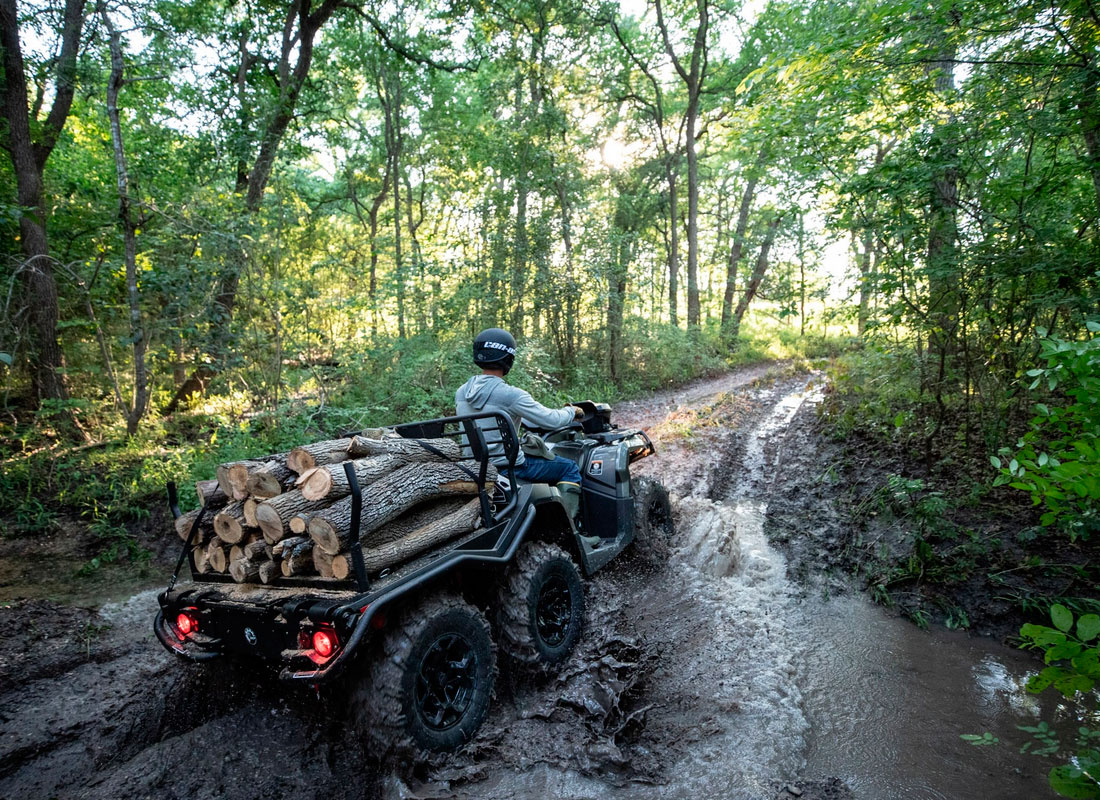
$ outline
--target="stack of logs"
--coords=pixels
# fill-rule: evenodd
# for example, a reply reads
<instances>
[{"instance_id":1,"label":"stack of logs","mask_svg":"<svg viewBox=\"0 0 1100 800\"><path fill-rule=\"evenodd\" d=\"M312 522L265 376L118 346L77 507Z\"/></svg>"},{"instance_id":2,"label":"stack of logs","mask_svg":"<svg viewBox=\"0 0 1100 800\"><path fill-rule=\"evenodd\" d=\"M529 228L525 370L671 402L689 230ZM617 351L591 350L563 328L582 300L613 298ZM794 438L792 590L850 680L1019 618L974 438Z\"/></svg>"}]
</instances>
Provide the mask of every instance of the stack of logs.
<instances>
[{"instance_id":1,"label":"stack of logs","mask_svg":"<svg viewBox=\"0 0 1100 800\"><path fill-rule=\"evenodd\" d=\"M273 583L282 577L307 576L344 580L352 570L349 548L357 536L351 529L351 491L344 462L351 461L363 498L358 536L368 572L387 568L478 526L480 509L475 478L479 465L470 461L460 462L459 444L448 439L409 440L381 429L348 438L319 442L260 459L223 464L217 468L216 479L195 484L205 512L192 543L192 557L198 573L229 573L239 583ZM176 531L186 542L199 508L177 518ZM496 474L490 466L486 481L493 482Z\"/></svg>"}]
</instances>

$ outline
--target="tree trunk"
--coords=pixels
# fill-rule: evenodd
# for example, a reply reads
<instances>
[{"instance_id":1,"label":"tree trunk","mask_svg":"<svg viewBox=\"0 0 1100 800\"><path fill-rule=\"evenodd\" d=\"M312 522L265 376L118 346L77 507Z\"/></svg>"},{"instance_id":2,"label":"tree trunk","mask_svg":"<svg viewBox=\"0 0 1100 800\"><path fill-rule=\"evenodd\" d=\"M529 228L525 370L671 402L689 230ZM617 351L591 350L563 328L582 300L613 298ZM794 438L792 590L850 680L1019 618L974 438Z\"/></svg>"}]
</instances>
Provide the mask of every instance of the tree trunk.
<instances>
[{"instance_id":1,"label":"tree trunk","mask_svg":"<svg viewBox=\"0 0 1100 800\"><path fill-rule=\"evenodd\" d=\"M216 536L223 542L230 545L239 543L245 536L245 521L242 501L236 501L224 507L214 518L214 528Z\"/></svg>"},{"instance_id":2,"label":"tree trunk","mask_svg":"<svg viewBox=\"0 0 1100 800\"><path fill-rule=\"evenodd\" d=\"M617 235L616 252L611 272L608 277L608 305L607 314L609 365L609 371L612 381L618 384L622 378L621 374L623 326L625 301L630 263L632 258L633 235L622 230Z\"/></svg>"},{"instance_id":3,"label":"tree trunk","mask_svg":"<svg viewBox=\"0 0 1100 800\"><path fill-rule=\"evenodd\" d=\"M665 49L687 90L687 108L685 112L685 139L688 173L688 218L687 223L688 245L688 328L698 330L701 324L698 279L698 211L699 189L698 160L696 145L696 128L698 120L700 97L706 76L707 62L707 40L709 29L709 0L695 0L698 19L693 40L689 65L685 67L675 52L664 18L662 0L656 0L655 5L658 24Z\"/></svg>"},{"instance_id":4,"label":"tree trunk","mask_svg":"<svg viewBox=\"0 0 1100 800\"><path fill-rule=\"evenodd\" d=\"M303 498L312 501L327 499L330 503L352 493L343 464L335 466L319 467L308 472L299 486ZM364 488L408 462L396 455L382 455L354 461L354 471L359 485Z\"/></svg>"},{"instance_id":5,"label":"tree trunk","mask_svg":"<svg viewBox=\"0 0 1100 800\"><path fill-rule=\"evenodd\" d=\"M478 500L472 500L460 509L444 518L428 524L397 540L363 550L365 567L369 571L376 571L399 563L433 546L475 529L479 521L480 509Z\"/></svg>"},{"instance_id":6,"label":"tree trunk","mask_svg":"<svg viewBox=\"0 0 1100 800\"><path fill-rule=\"evenodd\" d=\"M670 324L674 326L678 326L678 294L679 286L678 282L679 266L679 230L677 184L677 174L671 165L672 155L666 155L666 180L668 185L669 203L668 272L669 276L668 293Z\"/></svg>"},{"instance_id":7,"label":"tree trunk","mask_svg":"<svg viewBox=\"0 0 1100 800\"><path fill-rule=\"evenodd\" d=\"M358 536L363 537L425 500L440 496L470 494L477 492L477 485L460 465L437 463L407 465L372 484L372 501L363 505ZM351 530L351 498L347 497L319 511L310 519L309 528L310 536L319 547L329 553L338 553L346 549L353 540ZM490 467L488 481L496 481L496 471Z\"/></svg>"},{"instance_id":8,"label":"tree trunk","mask_svg":"<svg viewBox=\"0 0 1100 800\"><path fill-rule=\"evenodd\" d=\"M255 498L270 498L290 489L293 485L297 476L287 465L285 459L271 459L253 471L249 472L245 480L244 489L248 494ZM230 482L234 481L236 473L230 473Z\"/></svg>"},{"instance_id":9,"label":"tree trunk","mask_svg":"<svg viewBox=\"0 0 1100 800\"><path fill-rule=\"evenodd\" d=\"M736 291L736 279L743 250L748 221L758 182L767 157L767 149L761 148L754 166L746 172L746 184L741 198L736 225L727 262L727 274L722 307L721 326L723 331L727 331L732 318L733 298Z\"/></svg>"},{"instance_id":10,"label":"tree trunk","mask_svg":"<svg viewBox=\"0 0 1100 800\"><path fill-rule=\"evenodd\" d=\"M229 502L229 498L221 488L216 480L196 481L196 491L200 505L209 509L214 509L222 507Z\"/></svg>"},{"instance_id":11,"label":"tree trunk","mask_svg":"<svg viewBox=\"0 0 1100 800\"><path fill-rule=\"evenodd\" d=\"M404 462L428 462L444 460L458 460L462 458L461 448L455 441L446 438L419 440L395 436L381 437L358 435L352 437L346 449L348 455L356 458L365 456L390 455L400 456Z\"/></svg>"},{"instance_id":12,"label":"tree trunk","mask_svg":"<svg viewBox=\"0 0 1100 800\"><path fill-rule=\"evenodd\" d=\"M347 438L320 442L295 448L288 453L286 463L289 468L300 475L310 469L320 466L342 462L348 458L348 448L352 440Z\"/></svg>"},{"instance_id":13,"label":"tree trunk","mask_svg":"<svg viewBox=\"0 0 1100 800\"><path fill-rule=\"evenodd\" d=\"M54 101L45 120L30 119L27 85L18 24L17 0L0 0L0 112L4 124L0 126L0 140L11 161L16 182L16 198L19 206L27 210L19 216L20 240L25 261L20 270L27 292L28 330L27 359L35 401L40 404L43 400L67 401L68 392L63 373L63 358L58 333L59 308L57 287L47 241L46 224L49 215L43 189L43 170L68 116L75 90L77 58L84 19L84 0L66 0L59 56L54 61ZM73 430L79 430L74 416L67 411Z\"/></svg>"},{"instance_id":14,"label":"tree trunk","mask_svg":"<svg viewBox=\"0 0 1100 800\"><path fill-rule=\"evenodd\" d=\"M322 509L328 503L307 500L300 491L294 490L268 499L258 505L256 511L256 519L266 541L272 544L289 537L293 533L289 527L289 521L294 515Z\"/></svg>"},{"instance_id":15,"label":"tree trunk","mask_svg":"<svg viewBox=\"0 0 1100 800\"><path fill-rule=\"evenodd\" d=\"M736 339L744 315L756 294L769 266L768 257L779 225L782 219L782 215L776 214L770 222L754 268L735 312L731 327L731 336Z\"/></svg>"},{"instance_id":16,"label":"tree trunk","mask_svg":"<svg viewBox=\"0 0 1100 800\"><path fill-rule=\"evenodd\" d=\"M120 34L113 25L105 7L101 7L101 17L108 31L111 60L111 70L107 87L107 109L116 168L116 180L119 199L118 218L124 241L124 258L129 310L130 338L132 344L134 381L133 394L125 415L128 436L134 436L147 409L149 397L149 384L146 361L147 342L142 317L141 300L137 282L136 246L136 233L139 223L133 219L130 201L130 185L123 141L118 103L119 93L123 83L124 63Z\"/></svg>"},{"instance_id":17,"label":"tree trunk","mask_svg":"<svg viewBox=\"0 0 1100 800\"><path fill-rule=\"evenodd\" d=\"M956 347L957 323L960 303L958 281L957 246L958 166L958 141L955 133L953 115L949 113L932 130L929 158L932 175L930 188L927 269L929 293L928 309L930 322L929 335L929 353L947 367ZM953 74L954 49L947 47L929 67L929 71L938 70L935 80L935 92L943 103L949 104L954 87ZM937 381L937 395L942 388L942 381Z\"/></svg>"}]
</instances>

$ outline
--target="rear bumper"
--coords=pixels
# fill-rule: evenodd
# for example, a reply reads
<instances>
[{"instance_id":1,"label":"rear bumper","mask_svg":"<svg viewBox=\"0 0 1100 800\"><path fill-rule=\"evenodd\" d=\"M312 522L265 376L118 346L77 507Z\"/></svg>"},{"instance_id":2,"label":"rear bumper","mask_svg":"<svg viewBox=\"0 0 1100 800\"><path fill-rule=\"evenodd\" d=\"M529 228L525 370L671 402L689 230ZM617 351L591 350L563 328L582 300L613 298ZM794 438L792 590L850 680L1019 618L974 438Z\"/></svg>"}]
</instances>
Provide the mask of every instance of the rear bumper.
<instances>
[{"instance_id":1,"label":"rear bumper","mask_svg":"<svg viewBox=\"0 0 1100 800\"><path fill-rule=\"evenodd\" d=\"M223 655L220 651L200 648L195 642L182 639L167 621L162 610L158 610L154 623L154 633L162 645L170 652L186 661L195 662L204 662L218 658Z\"/></svg>"}]
</instances>

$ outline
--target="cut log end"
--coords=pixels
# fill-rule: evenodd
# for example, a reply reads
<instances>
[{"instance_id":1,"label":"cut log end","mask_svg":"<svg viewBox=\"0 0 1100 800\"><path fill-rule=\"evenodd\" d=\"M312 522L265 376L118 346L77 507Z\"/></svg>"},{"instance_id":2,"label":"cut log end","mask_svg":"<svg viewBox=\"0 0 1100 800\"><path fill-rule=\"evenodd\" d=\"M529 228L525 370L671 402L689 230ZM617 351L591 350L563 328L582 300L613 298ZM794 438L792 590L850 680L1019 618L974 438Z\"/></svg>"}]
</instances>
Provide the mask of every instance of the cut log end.
<instances>
[{"instance_id":1,"label":"cut log end","mask_svg":"<svg viewBox=\"0 0 1100 800\"><path fill-rule=\"evenodd\" d=\"M227 544L237 544L244 538L243 509L238 502L227 507L214 516L214 528L216 536Z\"/></svg>"}]
</instances>

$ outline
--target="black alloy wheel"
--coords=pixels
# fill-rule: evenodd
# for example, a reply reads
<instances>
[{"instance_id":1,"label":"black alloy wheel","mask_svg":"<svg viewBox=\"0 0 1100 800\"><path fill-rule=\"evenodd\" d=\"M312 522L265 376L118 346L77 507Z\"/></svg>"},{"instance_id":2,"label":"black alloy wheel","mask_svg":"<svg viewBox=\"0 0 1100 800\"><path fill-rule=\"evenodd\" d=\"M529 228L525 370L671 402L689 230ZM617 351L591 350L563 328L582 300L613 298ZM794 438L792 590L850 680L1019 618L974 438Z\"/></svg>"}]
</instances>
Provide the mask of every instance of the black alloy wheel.
<instances>
[{"instance_id":1,"label":"black alloy wheel","mask_svg":"<svg viewBox=\"0 0 1100 800\"><path fill-rule=\"evenodd\" d=\"M569 656L581 636L584 622L584 595L583 584L576 564L560 546L533 540L520 548L499 589L497 608L498 643L501 649L517 667L534 672L543 672L564 662Z\"/></svg>"},{"instance_id":2,"label":"black alloy wheel","mask_svg":"<svg viewBox=\"0 0 1100 800\"><path fill-rule=\"evenodd\" d=\"M478 663L477 655L469 641L457 633L446 633L431 644L422 659L417 674L414 692L416 708L424 724L432 730L443 731L453 727L460 722L472 703L477 679Z\"/></svg>"},{"instance_id":3,"label":"black alloy wheel","mask_svg":"<svg viewBox=\"0 0 1100 800\"><path fill-rule=\"evenodd\" d=\"M535 612L536 628L540 638L551 647L558 647L567 637L572 616L572 604L569 585L561 574L554 574L549 577L540 590Z\"/></svg>"},{"instance_id":4,"label":"black alloy wheel","mask_svg":"<svg viewBox=\"0 0 1100 800\"><path fill-rule=\"evenodd\" d=\"M382 637L380 651L374 653L353 697L354 720L366 752L372 756L389 755L418 758L425 752L454 751L473 738L488 714L496 673L496 651L488 621L480 610L455 594L430 595L406 609Z\"/></svg>"},{"instance_id":5,"label":"black alloy wheel","mask_svg":"<svg viewBox=\"0 0 1100 800\"><path fill-rule=\"evenodd\" d=\"M634 504L634 550L638 560L648 569L657 570L667 565L673 543L675 526L668 490L659 482L647 477L632 478L632 485Z\"/></svg>"}]
</instances>

